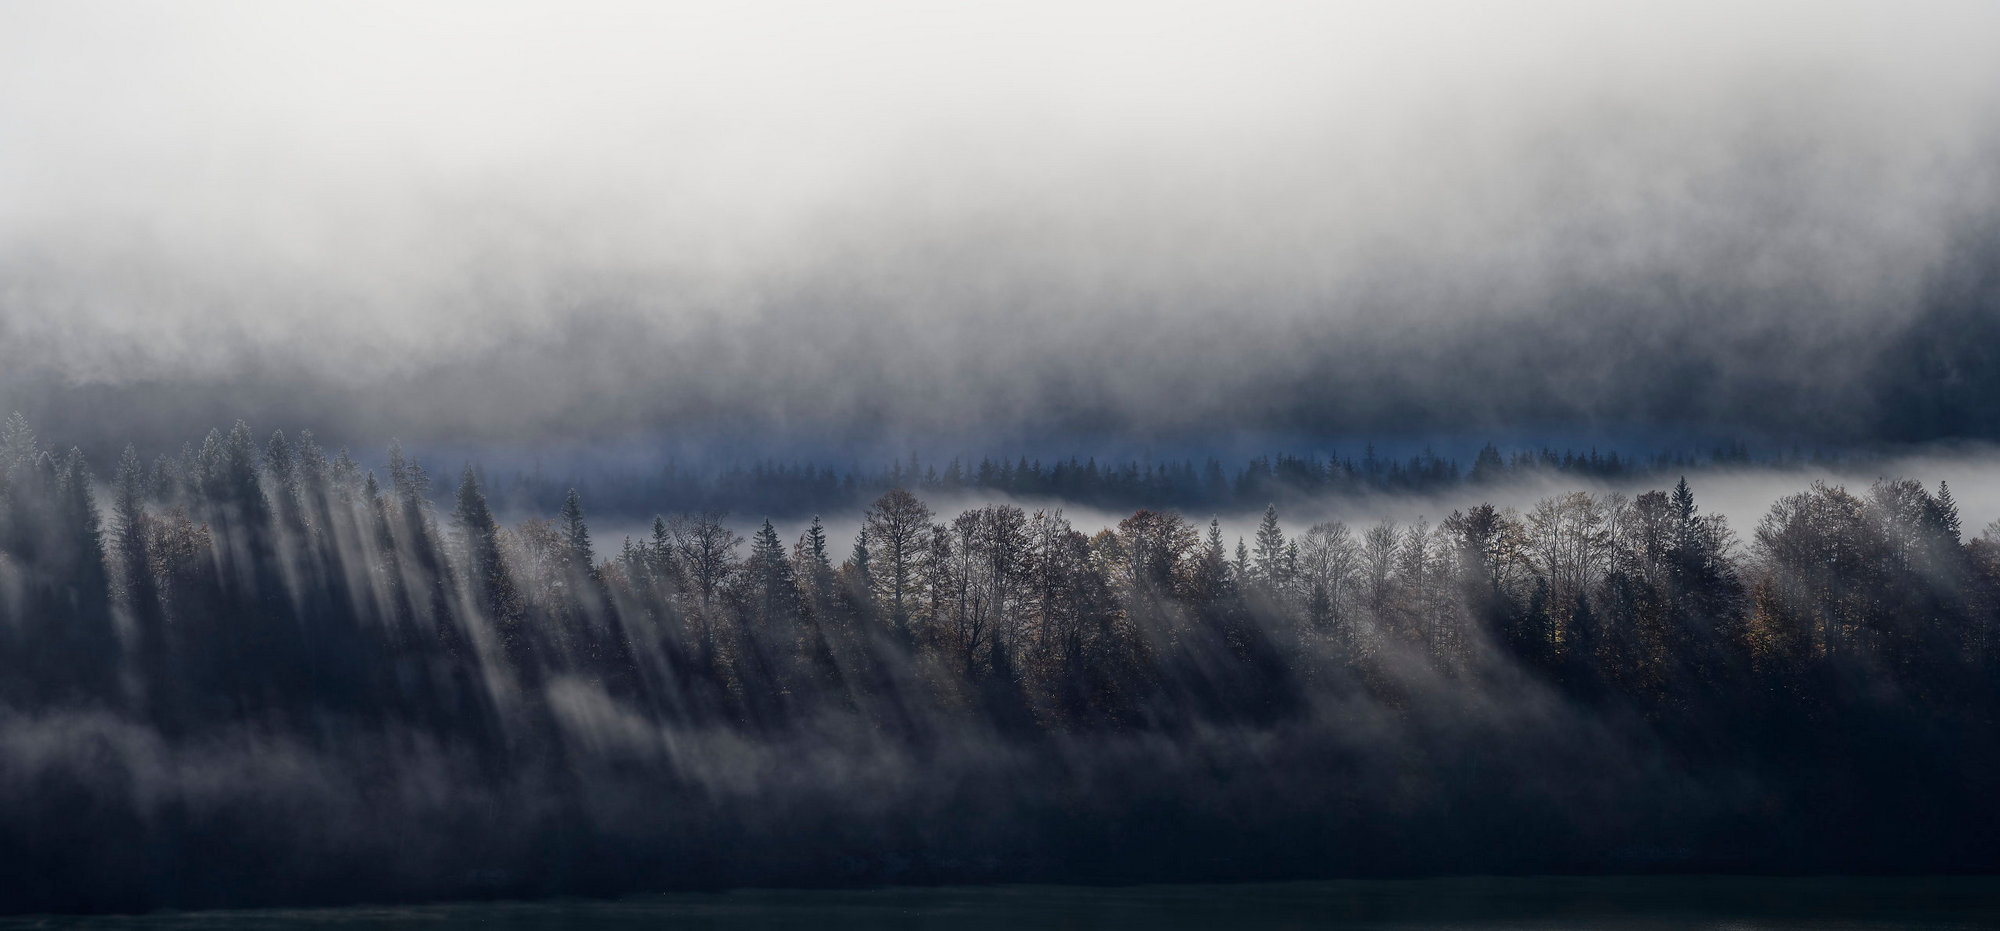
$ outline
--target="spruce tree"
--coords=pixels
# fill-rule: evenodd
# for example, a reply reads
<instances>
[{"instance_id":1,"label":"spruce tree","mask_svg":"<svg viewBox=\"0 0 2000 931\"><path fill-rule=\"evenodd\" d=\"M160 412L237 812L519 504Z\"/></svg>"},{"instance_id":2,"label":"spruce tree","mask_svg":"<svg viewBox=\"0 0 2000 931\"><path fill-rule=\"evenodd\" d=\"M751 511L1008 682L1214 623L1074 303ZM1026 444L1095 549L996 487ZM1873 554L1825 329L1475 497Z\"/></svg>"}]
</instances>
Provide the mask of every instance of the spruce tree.
<instances>
[{"instance_id":1,"label":"spruce tree","mask_svg":"<svg viewBox=\"0 0 2000 931\"><path fill-rule=\"evenodd\" d=\"M1267 510L1256 534L1255 563L1255 580L1268 588L1276 588L1281 582L1284 574L1283 563L1285 556L1286 540L1280 528L1275 505L1267 505Z\"/></svg>"},{"instance_id":2,"label":"spruce tree","mask_svg":"<svg viewBox=\"0 0 2000 931\"><path fill-rule=\"evenodd\" d=\"M0 427L0 477L15 479L24 470L31 467L40 457L37 439L23 415L16 411Z\"/></svg>"},{"instance_id":3,"label":"spruce tree","mask_svg":"<svg viewBox=\"0 0 2000 931\"><path fill-rule=\"evenodd\" d=\"M1962 522L1956 502L1946 482L1940 480L1938 492L1934 499L1940 535L1954 546L1962 542Z\"/></svg>"},{"instance_id":4,"label":"spruce tree","mask_svg":"<svg viewBox=\"0 0 2000 931\"><path fill-rule=\"evenodd\" d=\"M847 565L852 567L864 592L869 591L873 583L872 577L871 556L866 527L858 531Z\"/></svg>"},{"instance_id":5,"label":"spruce tree","mask_svg":"<svg viewBox=\"0 0 2000 931\"><path fill-rule=\"evenodd\" d=\"M804 552L817 566L831 570L825 531L820 516L814 515L805 536Z\"/></svg>"},{"instance_id":6,"label":"spruce tree","mask_svg":"<svg viewBox=\"0 0 2000 931\"><path fill-rule=\"evenodd\" d=\"M565 546L565 559L572 572L579 576L595 576L595 559L589 532L584 520L578 491L572 487L567 495L559 516L559 524Z\"/></svg>"},{"instance_id":7,"label":"spruce tree","mask_svg":"<svg viewBox=\"0 0 2000 931\"><path fill-rule=\"evenodd\" d=\"M1670 503L1676 519L1676 529L1680 544L1685 545L1687 538L1693 534L1698 510L1686 479L1683 475L1679 480L1671 496Z\"/></svg>"},{"instance_id":8,"label":"spruce tree","mask_svg":"<svg viewBox=\"0 0 2000 931\"><path fill-rule=\"evenodd\" d=\"M473 469L468 465L463 471L456 502L454 517L461 535L474 596L480 609L496 619L510 622L517 607L513 585L499 546L497 524L480 489Z\"/></svg>"},{"instance_id":9,"label":"spruce tree","mask_svg":"<svg viewBox=\"0 0 2000 931\"><path fill-rule=\"evenodd\" d=\"M1499 452L1493 444L1488 443L1478 452L1468 478L1471 484L1489 484L1497 480L1503 475L1505 467Z\"/></svg>"},{"instance_id":10,"label":"spruce tree","mask_svg":"<svg viewBox=\"0 0 2000 931\"><path fill-rule=\"evenodd\" d=\"M786 614L793 591L790 564L786 557L785 549L771 521L767 517L753 538L750 565L753 581L761 598L767 619Z\"/></svg>"},{"instance_id":11,"label":"spruce tree","mask_svg":"<svg viewBox=\"0 0 2000 931\"><path fill-rule=\"evenodd\" d=\"M650 575L655 582L663 582L671 579L675 558L675 548L669 525L661 516L656 515L652 526L651 541L646 548L646 564Z\"/></svg>"},{"instance_id":12,"label":"spruce tree","mask_svg":"<svg viewBox=\"0 0 2000 931\"><path fill-rule=\"evenodd\" d=\"M1197 598L1204 601L1211 601L1220 597L1226 589L1229 577L1229 565L1219 520L1212 518L1198 564L1198 575L1195 586Z\"/></svg>"},{"instance_id":13,"label":"spruce tree","mask_svg":"<svg viewBox=\"0 0 2000 931\"><path fill-rule=\"evenodd\" d=\"M134 594L149 580L146 549L145 476L134 447L127 444L120 459L112 511L112 527L113 545L122 564L127 591Z\"/></svg>"}]
</instances>

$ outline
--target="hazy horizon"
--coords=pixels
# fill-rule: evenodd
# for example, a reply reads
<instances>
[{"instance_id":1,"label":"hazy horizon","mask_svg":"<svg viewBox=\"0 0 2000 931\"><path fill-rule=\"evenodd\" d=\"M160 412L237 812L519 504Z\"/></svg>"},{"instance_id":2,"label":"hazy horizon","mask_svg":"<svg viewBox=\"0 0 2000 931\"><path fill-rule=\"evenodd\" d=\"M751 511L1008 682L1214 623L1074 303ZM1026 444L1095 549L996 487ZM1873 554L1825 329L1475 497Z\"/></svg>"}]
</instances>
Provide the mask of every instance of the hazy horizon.
<instances>
[{"instance_id":1,"label":"hazy horizon","mask_svg":"<svg viewBox=\"0 0 2000 931\"><path fill-rule=\"evenodd\" d=\"M1404 914L1410 927L1529 921L1943 924L2000 913L1995 883L1861 878L2000 875L2000 4L1985 0L1205 2L0 0L0 915L291 908L145 915L131 925L410 922L597 927L676 920L1024 921L1303 925ZM739 897L614 898L752 887L795 891ZM1609 871L1699 879L1584 880Z\"/></svg>"},{"instance_id":2,"label":"hazy horizon","mask_svg":"<svg viewBox=\"0 0 2000 931\"><path fill-rule=\"evenodd\" d=\"M1986 4L1539 5L1500 12L1476 4L1203 6L1199 4L723 6L473 4L300 6L15 4L0 12L0 132L20 142L0 155L0 403L77 442L177 442L238 419L377 448L389 438L472 447L585 449L626 440L747 457L820 447L935 451L967 445L1234 448L1242 435L1310 442L1373 437L1737 436L1838 446L2000 437L1980 336L1991 336L2000 227L1999 11Z\"/></svg>"}]
</instances>

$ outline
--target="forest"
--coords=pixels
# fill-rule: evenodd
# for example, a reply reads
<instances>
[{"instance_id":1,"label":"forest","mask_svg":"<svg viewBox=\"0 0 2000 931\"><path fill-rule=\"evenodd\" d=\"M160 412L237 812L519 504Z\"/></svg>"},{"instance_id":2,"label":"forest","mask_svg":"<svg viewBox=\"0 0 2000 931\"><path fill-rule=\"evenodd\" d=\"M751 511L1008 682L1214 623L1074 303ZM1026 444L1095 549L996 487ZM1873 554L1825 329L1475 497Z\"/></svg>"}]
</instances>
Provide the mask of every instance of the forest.
<instances>
[{"instance_id":1,"label":"forest","mask_svg":"<svg viewBox=\"0 0 2000 931\"><path fill-rule=\"evenodd\" d=\"M739 886L1019 881L1132 882L1458 873L1972 871L1999 869L2000 523L1968 534L1948 486L1887 478L1857 490L1817 483L1773 503L1755 527L1733 528L1683 478L1637 496L1568 492L1518 512L1469 498L1438 523L1289 526L1274 503L1248 540L1164 506L1142 507L1102 531L1008 503L938 514L918 476L869 500L854 538L831 540L822 522L749 532L716 508L657 516L647 537L612 546L591 536L587 498L572 489L555 512L502 527L477 469L440 477L395 447L382 475L304 435L259 437L244 423L147 462L133 449L100 473L77 452L50 447L16 414L0 437L0 910L59 911L567 894Z\"/></svg>"},{"instance_id":2,"label":"forest","mask_svg":"<svg viewBox=\"0 0 2000 931\"><path fill-rule=\"evenodd\" d=\"M744 510L774 514L807 514L825 505L864 509L873 498L893 488L950 496L973 493L1059 500L1072 505L1102 508L1177 507L1238 510L1277 501L1369 493L1394 494L1438 492L1464 485L1489 485L1531 473L1610 479L1671 472L1706 465L1831 463L1835 458L1820 450L1754 461L1743 442L1732 440L1703 452L1659 452L1647 457L1621 456L1616 450L1543 448L1506 454L1488 442L1473 457L1469 467L1426 448L1403 459L1380 453L1368 443L1360 456L1285 453L1255 456L1233 469L1211 455L1198 466L1192 457L1112 460L1073 456L1046 462L1039 458L954 457L941 465L915 456L872 469L769 459L708 469L673 461L656 471L609 470L559 477L541 467L495 475L475 466L475 473L487 496L514 507L550 511L560 507L570 491L580 491L611 513L649 513L663 505L672 510Z\"/></svg>"}]
</instances>

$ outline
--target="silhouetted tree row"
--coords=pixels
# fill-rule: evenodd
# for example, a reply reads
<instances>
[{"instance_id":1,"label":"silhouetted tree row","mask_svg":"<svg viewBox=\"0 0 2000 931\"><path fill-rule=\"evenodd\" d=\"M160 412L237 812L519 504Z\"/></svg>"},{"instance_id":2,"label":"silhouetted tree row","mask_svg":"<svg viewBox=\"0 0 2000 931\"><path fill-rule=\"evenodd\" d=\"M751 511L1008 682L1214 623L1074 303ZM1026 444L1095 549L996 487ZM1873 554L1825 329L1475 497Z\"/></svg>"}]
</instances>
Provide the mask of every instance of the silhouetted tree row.
<instances>
[{"instance_id":1,"label":"silhouetted tree row","mask_svg":"<svg viewBox=\"0 0 2000 931\"><path fill-rule=\"evenodd\" d=\"M1621 456L1615 451L1552 449L1502 451L1488 443L1469 466L1427 450L1402 459L1378 455L1370 445L1361 456L1266 454L1232 467L1215 458L1116 462L1074 457L1050 462L1037 458L923 461L914 456L873 469L768 461L709 470L673 463L650 475L555 476L538 468L497 479L481 474L489 495L514 507L541 510L555 509L570 490L581 490L608 513L640 513L665 506L666 510L749 509L780 515L803 514L830 507L861 507L894 487L949 497L980 493L1030 499L1050 499L1093 508L1164 507L1233 510L1271 502L1339 494L1436 492L1494 483L1531 474L1552 474L1609 480L1668 474L1700 465L1752 463L1747 447L1734 442L1703 453L1667 452L1645 457ZM1821 453L1806 457L1796 450L1762 461L1774 464L1831 462Z\"/></svg>"},{"instance_id":2,"label":"silhouetted tree row","mask_svg":"<svg viewBox=\"0 0 2000 931\"><path fill-rule=\"evenodd\" d=\"M121 722L169 749L281 742L353 768L368 797L453 813L446 835L481 838L481 820L544 812L534 853L564 889L597 888L577 871L663 844L701 881L828 881L832 862L883 843L930 851L931 877L1035 878L1033 868L978 873L958 858L1055 845L1060 863L1132 864L1130 876L1229 876L1148 860L1148 837L1171 848L1238 841L1132 818L1220 774L1218 809L1278 802L1232 788L1270 781L1329 834L1293 837L1290 817L1270 820L1278 849L1330 858L1294 871L1369 870L1325 850L1364 851L1402 829L1432 829L1423 800L1525 806L1507 775L1517 748L1599 731L1648 750L1715 798L1646 798L1649 775L1563 774L1599 816L1627 805L1693 812L1680 862L1712 866L1739 841L1759 850L1754 866L1867 863L1922 847L1918 865L1965 869L1995 862L1992 840L1954 827L1993 821L1994 712L2000 705L2000 526L1966 543L1950 489L1884 479L1860 494L1820 484L1775 503L1745 543L1682 482L1638 497L1560 494L1521 514L1482 503L1431 523L1288 527L1274 504L1249 540L1150 508L1091 534L1054 511L995 505L942 515L901 486L874 499L849 546L830 540L820 519L783 531L765 519L746 541L719 510L656 517L647 536L607 548L591 535L583 498L572 490L554 517L500 526L475 469L460 472L448 514L438 512L426 468L392 447L384 480L306 434L256 439L243 423L147 464L129 450L101 485L78 455L46 450L17 415L0 430L0 740L17 740L56 711ZM784 808L798 824L875 822L781 775L786 766L852 775L889 756L978 785L1005 828L956 809L914 809L973 825L960 840L888 840L854 827L781 853L729 819L702 820L733 791L745 805ZM56 783L11 783L0 769L0 842L65 849L90 864L125 831L152 839L137 902L204 900L158 883L160 863L235 863L198 839L243 828L228 813L176 807L120 820L104 797L77 803ZM1472 847L1403 868L1560 868L1610 842L1587 833L1542 839L1516 866ZM455 802L425 797L398 760L413 747L449 748ZM1527 738L1454 730L1497 707L1534 708ZM1079 750L1148 759L1182 779L1142 789L1129 766L1081 764ZM942 762L973 736L1016 766ZM605 850L604 838L664 813L676 827ZM745 763L710 771L759 747L789 747L776 775ZM59 878L0 900L63 905ZM1326 474L1327 464L1277 459L1257 475ZM50 798L85 807L67 827L40 820ZM526 793L535 804L502 804L470 789ZM1204 824L1201 805L1154 814ZM1828 834L1827 816L1856 819L1847 834ZM741 851L674 846L697 836ZM1221 752L1191 775L1174 767ZM1799 845L1773 851L1759 831Z\"/></svg>"}]
</instances>

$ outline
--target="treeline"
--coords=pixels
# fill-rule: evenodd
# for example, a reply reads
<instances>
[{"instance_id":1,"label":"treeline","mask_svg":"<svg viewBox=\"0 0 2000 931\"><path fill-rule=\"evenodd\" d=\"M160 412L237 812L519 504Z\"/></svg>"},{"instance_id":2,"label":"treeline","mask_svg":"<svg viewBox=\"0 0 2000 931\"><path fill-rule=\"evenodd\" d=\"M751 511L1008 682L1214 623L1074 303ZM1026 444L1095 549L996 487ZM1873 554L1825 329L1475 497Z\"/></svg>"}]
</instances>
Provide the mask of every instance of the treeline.
<instances>
[{"instance_id":1,"label":"treeline","mask_svg":"<svg viewBox=\"0 0 2000 931\"><path fill-rule=\"evenodd\" d=\"M555 476L540 468L481 478L490 495L514 508L554 510L570 490L578 490L608 513L631 514L655 510L746 510L774 514L808 514L820 507L859 507L893 487L948 497L977 493L1059 501L1096 508L1162 507L1231 510L1324 495L1431 493L1534 474L1613 480L1684 470L1701 465L1750 464L1748 447L1733 441L1702 453L1674 452L1622 457L1615 451L1542 448L1505 451L1487 443L1468 466L1427 449L1403 459L1378 455L1371 444L1360 456L1288 454L1258 456L1232 468L1216 458L1106 461L1076 457L1048 462L1030 457L925 462L915 456L874 468L774 461L707 469L673 462L653 474ZM1793 452L1760 461L1776 465L1832 462L1825 454Z\"/></svg>"},{"instance_id":2,"label":"treeline","mask_svg":"<svg viewBox=\"0 0 2000 931\"><path fill-rule=\"evenodd\" d=\"M767 519L745 540L716 510L656 518L649 537L602 549L574 491L555 515L500 527L474 469L460 472L447 510L434 506L431 475L396 448L382 477L302 436L256 439L245 424L150 464L129 450L100 489L80 455L45 449L18 415L0 431L0 868L10 871L0 902L13 908L83 908L612 890L696 884L1079 879L1209 879L1406 871L1614 869L1984 869L1996 860L1993 719L2000 702L2000 527L1966 543L1949 489L1887 479L1859 494L1819 484L1776 503L1744 542L1682 482L1634 497L1562 494L1521 513L1478 504L1437 523L1286 528L1275 506L1248 540L1161 509L1090 534L1056 512L997 505L940 515L903 487L875 498L853 540L829 541L819 519L783 534Z\"/></svg>"}]
</instances>

